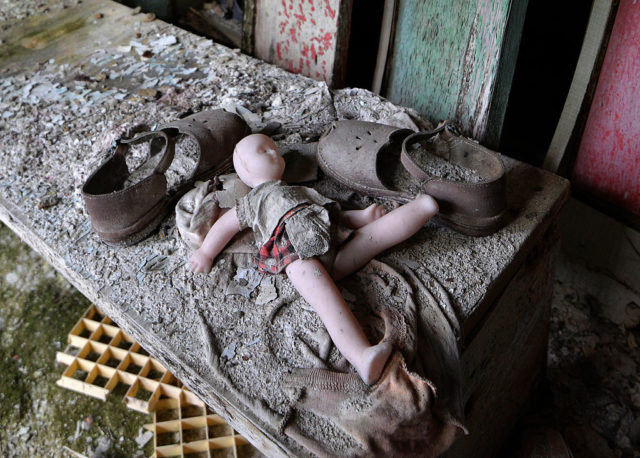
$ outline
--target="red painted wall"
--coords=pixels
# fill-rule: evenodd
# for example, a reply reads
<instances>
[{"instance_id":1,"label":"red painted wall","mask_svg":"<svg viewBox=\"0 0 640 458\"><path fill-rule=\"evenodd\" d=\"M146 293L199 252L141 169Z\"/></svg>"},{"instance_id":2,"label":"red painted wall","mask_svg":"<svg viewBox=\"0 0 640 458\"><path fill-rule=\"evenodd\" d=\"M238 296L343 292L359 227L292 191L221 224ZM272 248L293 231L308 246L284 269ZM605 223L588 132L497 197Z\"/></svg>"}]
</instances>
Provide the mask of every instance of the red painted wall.
<instances>
[{"instance_id":1,"label":"red painted wall","mask_svg":"<svg viewBox=\"0 0 640 458\"><path fill-rule=\"evenodd\" d=\"M299 73L317 80L324 80L331 85L334 74L334 63L338 38L338 14L342 0L258 0L256 12L255 53L257 57L277 65L294 73Z\"/></svg>"},{"instance_id":2,"label":"red painted wall","mask_svg":"<svg viewBox=\"0 0 640 458\"><path fill-rule=\"evenodd\" d=\"M571 178L576 187L597 197L613 203L618 207L640 215L640 0L621 0L586 125Z\"/></svg>"}]
</instances>

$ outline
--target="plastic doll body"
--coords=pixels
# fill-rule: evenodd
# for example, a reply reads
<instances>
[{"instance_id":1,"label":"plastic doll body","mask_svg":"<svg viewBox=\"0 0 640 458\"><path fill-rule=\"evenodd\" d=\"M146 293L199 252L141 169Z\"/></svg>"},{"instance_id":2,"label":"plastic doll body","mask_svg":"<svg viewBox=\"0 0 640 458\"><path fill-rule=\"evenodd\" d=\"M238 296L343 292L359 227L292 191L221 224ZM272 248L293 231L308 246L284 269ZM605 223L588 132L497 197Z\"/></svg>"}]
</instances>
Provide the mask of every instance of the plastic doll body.
<instances>
[{"instance_id":1,"label":"plastic doll body","mask_svg":"<svg viewBox=\"0 0 640 458\"><path fill-rule=\"evenodd\" d=\"M372 205L366 209L342 212L340 219L343 224L356 230L350 240L341 246L335 258L330 275L324 265L316 258L297 259L286 266L285 271L294 286L319 315L334 343L343 356L354 366L365 383L372 384L377 381L392 350L391 345L384 341L376 345L370 344L357 320L341 295L334 281L345 277L361 268L376 255L415 234L439 209L433 197L421 195L414 200L386 214L380 206ZM234 152L234 166L241 180L252 188L271 180L279 180L284 172L284 160L280 155L275 144L270 138L260 134L255 134L247 137L238 143ZM208 272L214 259L239 230L239 221L235 207L218 219L209 231L201 246L190 258L190 268L196 272Z\"/></svg>"}]
</instances>

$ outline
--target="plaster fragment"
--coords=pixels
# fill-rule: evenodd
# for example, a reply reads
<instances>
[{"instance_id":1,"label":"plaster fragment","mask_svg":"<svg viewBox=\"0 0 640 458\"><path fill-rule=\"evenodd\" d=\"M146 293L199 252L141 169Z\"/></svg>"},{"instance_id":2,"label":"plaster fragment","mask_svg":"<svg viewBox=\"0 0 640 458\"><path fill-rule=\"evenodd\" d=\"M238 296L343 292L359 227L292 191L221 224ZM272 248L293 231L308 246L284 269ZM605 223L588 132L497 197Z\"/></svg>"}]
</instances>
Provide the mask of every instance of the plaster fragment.
<instances>
[{"instance_id":1,"label":"plaster fragment","mask_svg":"<svg viewBox=\"0 0 640 458\"><path fill-rule=\"evenodd\" d=\"M244 297L249 298L251 294L258 286L262 280L263 274L252 268L238 268L237 272L233 279L229 284L225 292L225 295L241 295Z\"/></svg>"},{"instance_id":2,"label":"plaster fragment","mask_svg":"<svg viewBox=\"0 0 640 458\"><path fill-rule=\"evenodd\" d=\"M257 338L252 341L244 345L247 347L252 346L260 342L261 339L259 338Z\"/></svg>"},{"instance_id":3,"label":"plaster fragment","mask_svg":"<svg viewBox=\"0 0 640 458\"><path fill-rule=\"evenodd\" d=\"M236 111L247 123L254 130L261 121L261 116L254 113L248 109L241 105L236 105Z\"/></svg>"},{"instance_id":4,"label":"plaster fragment","mask_svg":"<svg viewBox=\"0 0 640 458\"><path fill-rule=\"evenodd\" d=\"M236 348L237 344L238 343L234 342L232 343L226 347L224 349L221 355L221 358L225 358L228 360L230 360L234 358L236 353Z\"/></svg>"},{"instance_id":5,"label":"plaster fragment","mask_svg":"<svg viewBox=\"0 0 640 458\"><path fill-rule=\"evenodd\" d=\"M143 448L153 437L153 432L143 429L145 428L140 428L138 435L135 439L135 441L139 448Z\"/></svg>"},{"instance_id":6,"label":"plaster fragment","mask_svg":"<svg viewBox=\"0 0 640 458\"><path fill-rule=\"evenodd\" d=\"M260 284L259 292L257 298L256 296L255 303L258 305L263 305L268 303L274 300L278 297L277 291L272 277L265 277Z\"/></svg>"},{"instance_id":7,"label":"plaster fragment","mask_svg":"<svg viewBox=\"0 0 640 458\"><path fill-rule=\"evenodd\" d=\"M160 53L169 46L173 45L177 43L177 38L173 35L167 35L152 41L148 44L153 48L153 53Z\"/></svg>"}]
</instances>

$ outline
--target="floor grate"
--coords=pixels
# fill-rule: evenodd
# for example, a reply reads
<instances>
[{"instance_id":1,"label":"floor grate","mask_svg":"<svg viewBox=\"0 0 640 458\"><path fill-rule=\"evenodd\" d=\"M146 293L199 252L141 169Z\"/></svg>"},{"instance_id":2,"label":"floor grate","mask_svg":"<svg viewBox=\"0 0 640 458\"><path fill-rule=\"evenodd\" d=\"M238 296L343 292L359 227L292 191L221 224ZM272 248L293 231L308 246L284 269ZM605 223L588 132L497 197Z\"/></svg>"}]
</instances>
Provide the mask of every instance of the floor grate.
<instances>
[{"instance_id":1,"label":"floor grate","mask_svg":"<svg viewBox=\"0 0 640 458\"><path fill-rule=\"evenodd\" d=\"M158 361L149 355L144 349L97 308L92 305L72 329L68 336L68 346L63 352L57 352L56 361L67 366L57 384L65 388L103 400L121 383L129 387L123 399L129 408L144 413L153 413L154 422L144 427L154 433L155 457L181 457L190 456L235 458L256 455L256 450L223 419L208 408L204 402L186 388Z\"/></svg>"}]
</instances>

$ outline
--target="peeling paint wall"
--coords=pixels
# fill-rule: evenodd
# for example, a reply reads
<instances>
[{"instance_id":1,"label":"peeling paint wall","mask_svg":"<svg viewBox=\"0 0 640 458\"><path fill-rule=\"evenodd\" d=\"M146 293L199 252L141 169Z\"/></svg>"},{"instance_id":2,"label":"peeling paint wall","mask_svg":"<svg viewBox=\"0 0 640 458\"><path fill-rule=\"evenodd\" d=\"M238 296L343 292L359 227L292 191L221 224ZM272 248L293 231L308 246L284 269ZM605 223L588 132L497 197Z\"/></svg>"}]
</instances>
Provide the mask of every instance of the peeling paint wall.
<instances>
[{"instance_id":1,"label":"peeling paint wall","mask_svg":"<svg viewBox=\"0 0 640 458\"><path fill-rule=\"evenodd\" d=\"M334 81L334 63L339 45L338 41L339 19L342 0L257 0L255 47L255 56L295 73L299 73L317 80L325 80L330 86Z\"/></svg>"},{"instance_id":2,"label":"peeling paint wall","mask_svg":"<svg viewBox=\"0 0 640 458\"><path fill-rule=\"evenodd\" d=\"M527 0L477 0L453 3L447 0L432 0L428 2L418 2L400 0L391 60L388 65L389 76L386 85L386 94L393 102L413 107L434 122L444 119L457 120L465 134L484 141L488 131L493 131L493 136L499 136L506 106L506 96L510 90ZM487 125L492 121L500 125L496 126Z\"/></svg>"},{"instance_id":3,"label":"peeling paint wall","mask_svg":"<svg viewBox=\"0 0 640 458\"><path fill-rule=\"evenodd\" d=\"M576 186L625 210L640 216L640 3L634 0L623 0L620 4L607 50L573 172L572 180Z\"/></svg>"}]
</instances>

